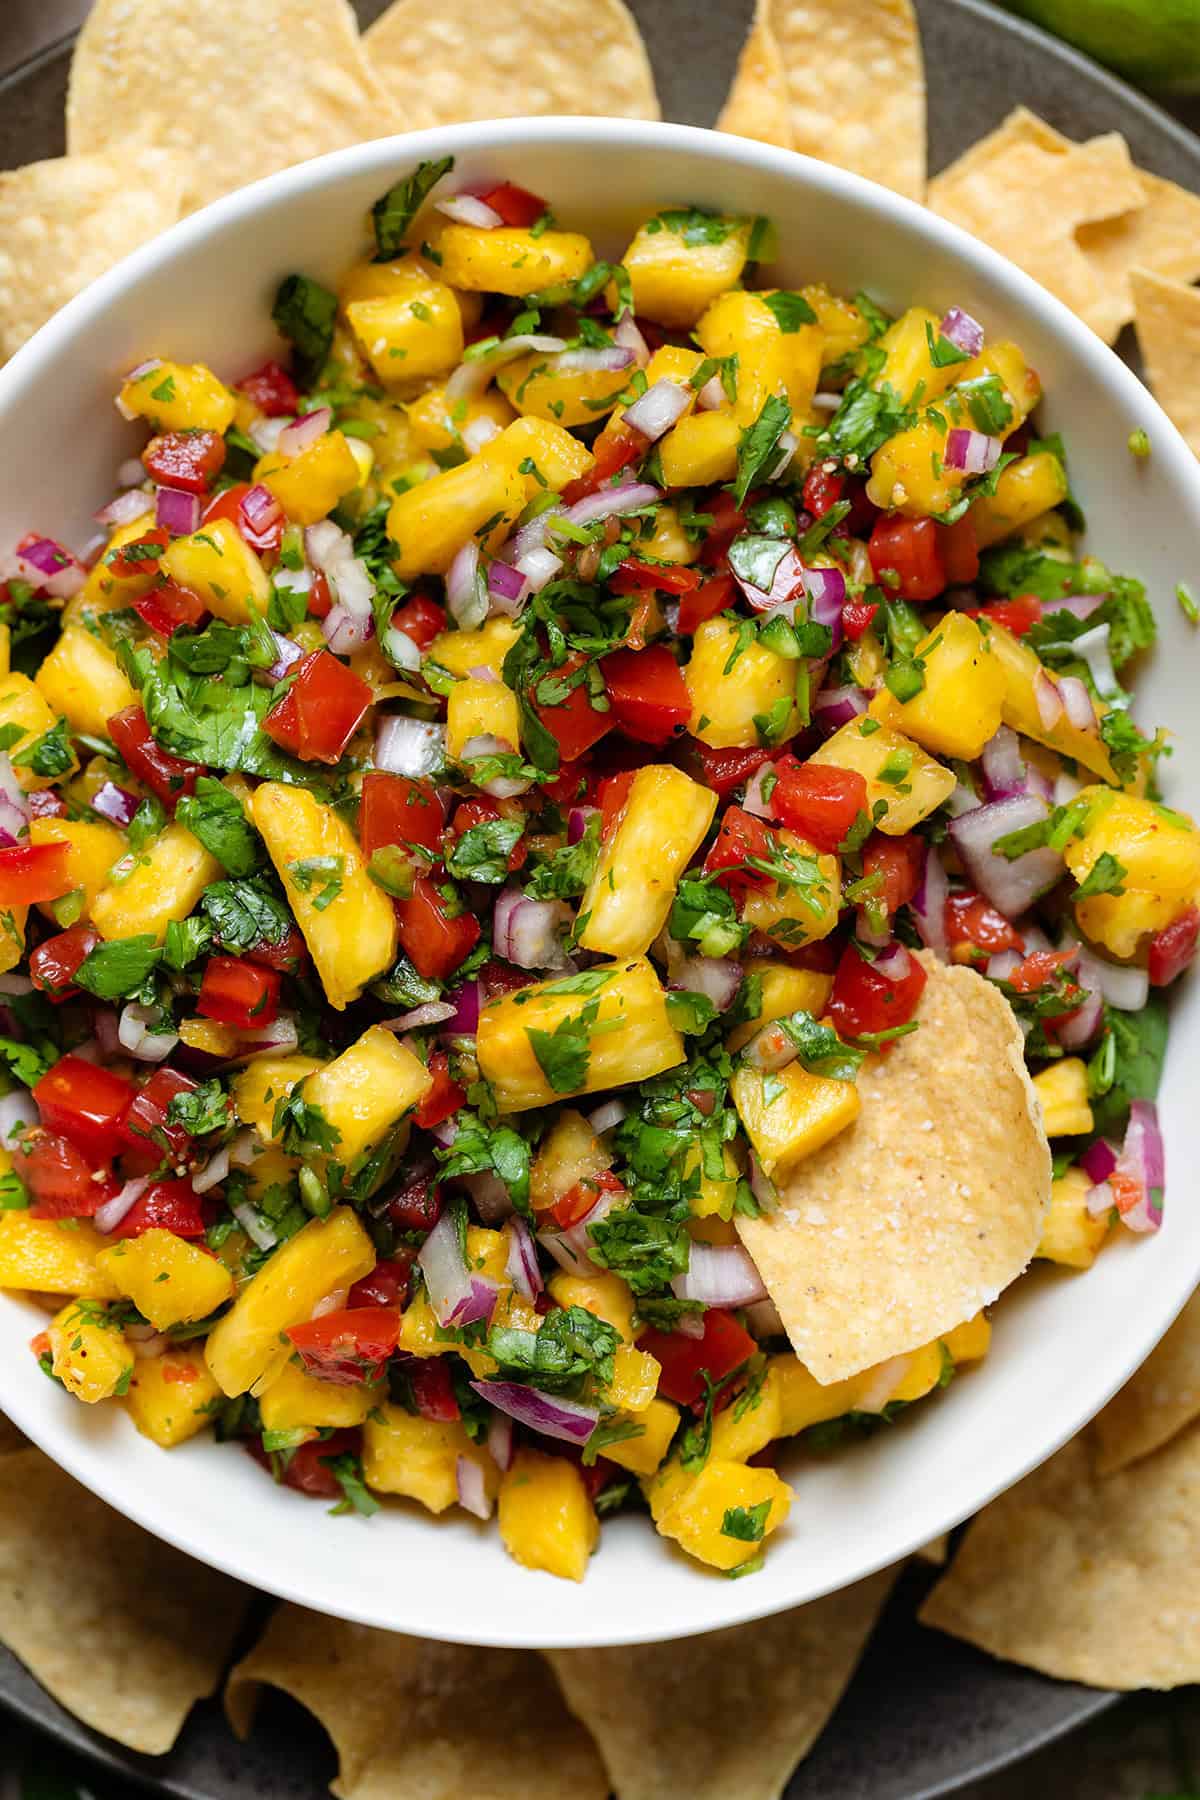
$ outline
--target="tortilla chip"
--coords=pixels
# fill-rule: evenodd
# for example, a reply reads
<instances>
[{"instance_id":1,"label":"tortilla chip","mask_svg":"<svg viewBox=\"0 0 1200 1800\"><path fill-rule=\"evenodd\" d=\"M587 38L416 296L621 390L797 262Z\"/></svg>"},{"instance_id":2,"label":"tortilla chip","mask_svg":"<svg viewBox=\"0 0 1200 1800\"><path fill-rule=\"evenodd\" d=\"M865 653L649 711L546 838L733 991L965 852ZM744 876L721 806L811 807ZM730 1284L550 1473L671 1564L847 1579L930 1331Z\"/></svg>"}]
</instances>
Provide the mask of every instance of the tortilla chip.
<instances>
[{"instance_id":1,"label":"tortilla chip","mask_svg":"<svg viewBox=\"0 0 1200 1800\"><path fill-rule=\"evenodd\" d=\"M226 1710L239 1737L249 1733L261 1683L283 1689L313 1713L328 1732L339 1755L339 1776L332 1790L347 1800L441 1800L486 1790L487 1800L606 1800L608 1785L594 1744L568 1712L548 1670L536 1652L488 1649L433 1642L331 1619L287 1603L276 1610L260 1643L232 1671L226 1691Z\"/></svg>"},{"instance_id":2,"label":"tortilla chip","mask_svg":"<svg viewBox=\"0 0 1200 1800\"><path fill-rule=\"evenodd\" d=\"M562 114L658 119L661 115L650 64L636 22L622 0L496 0L482 13L473 0L396 0L364 35L367 55L408 128L484 119Z\"/></svg>"},{"instance_id":3,"label":"tortilla chip","mask_svg":"<svg viewBox=\"0 0 1200 1800\"><path fill-rule=\"evenodd\" d=\"M134 1750L158 1756L171 1749L193 1703L216 1689L250 1596L247 1589L194 1561L145 1532L81 1487L32 1447L0 1457L0 1638L56 1700L86 1725Z\"/></svg>"},{"instance_id":4,"label":"tortilla chip","mask_svg":"<svg viewBox=\"0 0 1200 1800\"><path fill-rule=\"evenodd\" d=\"M924 196L926 164L924 68L916 18L910 0L764 0L764 16L780 52L786 74L791 130L791 148L857 173L917 200Z\"/></svg>"},{"instance_id":5,"label":"tortilla chip","mask_svg":"<svg viewBox=\"0 0 1200 1800\"><path fill-rule=\"evenodd\" d=\"M181 216L187 166L184 158L160 149L148 149L135 154L124 152L51 160L0 173L0 362L8 358L64 303L137 246L170 226Z\"/></svg>"},{"instance_id":6,"label":"tortilla chip","mask_svg":"<svg viewBox=\"0 0 1200 1800\"><path fill-rule=\"evenodd\" d=\"M1024 1270L1037 1248L1051 1184L1051 1158L1036 1094L1024 1064L1022 1034L1009 1005L995 987L968 967L947 967L928 952L919 953L928 978L918 1013L919 1029L897 1040L887 1058L870 1057L859 1073L862 1112L851 1126L799 1166L772 1215L735 1221L799 1358L821 1383L832 1383L929 1342L976 1314Z\"/></svg>"},{"instance_id":7,"label":"tortilla chip","mask_svg":"<svg viewBox=\"0 0 1200 1800\"><path fill-rule=\"evenodd\" d=\"M1158 401L1193 450L1200 457L1200 289L1136 268L1131 274L1137 336L1148 383Z\"/></svg>"},{"instance_id":8,"label":"tortilla chip","mask_svg":"<svg viewBox=\"0 0 1200 1800\"><path fill-rule=\"evenodd\" d=\"M927 1598L919 1616L923 1622L961 1638L994 1655L1056 1677L1112 1689L1169 1688L1200 1680L1200 1429L1192 1428L1130 1470L1101 1478L1094 1469L1092 1435L1087 1431L977 1516L948 1573Z\"/></svg>"},{"instance_id":9,"label":"tortilla chip","mask_svg":"<svg viewBox=\"0 0 1200 1800\"><path fill-rule=\"evenodd\" d=\"M768 0L758 0L753 24L742 51L735 76L717 123L717 130L788 148L794 147L789 113L786 69L767 16Z\"/></svg>"},{"instance_id":10,"label":"tortilla chip","mask_svg":"<svg viewBox=\"0 0 1200 1800\"><path fill-rule=\"evenodd\" d=\"M950 1542L949 1534L945 1533L919 1548L914 1554L916 1559L932 1567L944 1567L949 1560Z\"/></svg>"},{"instance_id":11,"label":"tortilla chip","mask_svg":"<svg viewBox=\"0 0 1200 1800\"><path fill-rule=\"evenodd\" d=\"M808 1754L843 1694L898 1573L894 1568L799 1608L743 1625L675 1642L613 1648L546 1651L571 1709L595 1737L613 1787L622 1800L776 1800L798 1763Z\"/></svg>"},{"instance_id":12,"label":"tortilla chip","mask_svg":"<svg viewBox=\"0 0 1200 1800\"><path fill-rule=\"evenodd\" d=\"M1134 318L1134 301L1130 277L1134 266L1187 283L1200 279L1200 197L1147 171L1137 170L1145 202L1139 209L1112 219L1081 225L1075 239L1106 287L1119 294L1122 325Z\"/></svg>"},{"instance_id":13,"label":"tortilla chip","mask_svg":"<svg viewBox=\"0 0 1200 1800\"><path fill-rule=\"evenodd\" d=\"M1107 341L1112 341L1127 317L1124 287L1104 259L1094 264L1075 237L1083 226L1137 212L1146 204L1146 190L1121 135L1113 132L1081 144L1073 144L1020 107L994 132L975 145L931 182L926 202L934 210L1002 253L1064 302Z\"/></svg>"},{"instance_id":14,"label":"tortilla chip","mask_svg":"<svg viewBox=\"0 0 1200 1800\"><path fill-rule=\"evenodd\" d=\"M366 60L349 0L114 0L95 0L78 38L72 62L66 112L68 149L73 156L135 144L180 150L188 156L187 208L194 208L283 167L405 127Z\"/></svg>"},{"instance_id":15,"label":"tortilla chip","mask_svg":"<svg viewBox=\"0 0 1200 1800\"><path fill-rule=\"evenodd\" d=\"M1189 1301L1150 1356L1094 1421L1097 1472L1110 1474L1157 1450L1200 1416L1200 1293Z\"/></svg>"}]
</instances>

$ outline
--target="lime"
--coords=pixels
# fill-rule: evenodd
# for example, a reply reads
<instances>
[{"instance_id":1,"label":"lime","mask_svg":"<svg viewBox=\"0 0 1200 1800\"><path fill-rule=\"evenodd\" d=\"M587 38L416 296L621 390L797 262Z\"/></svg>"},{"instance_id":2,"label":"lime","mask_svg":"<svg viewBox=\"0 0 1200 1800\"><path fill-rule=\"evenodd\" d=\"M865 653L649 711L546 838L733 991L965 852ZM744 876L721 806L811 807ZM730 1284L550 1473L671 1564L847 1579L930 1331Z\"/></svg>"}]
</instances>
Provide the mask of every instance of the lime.
<instances>
[{"instance_id":1,"label":"lime","mask_svg":"<svg viewBox=\"0 0 1200 1800\"><path fill-rule=\"evenodd\" d=\"M1057 35L1137 84L1163 92L1200 93L1200 0L1000 0L1003 5Z\"/></svg>"}]
</instances>

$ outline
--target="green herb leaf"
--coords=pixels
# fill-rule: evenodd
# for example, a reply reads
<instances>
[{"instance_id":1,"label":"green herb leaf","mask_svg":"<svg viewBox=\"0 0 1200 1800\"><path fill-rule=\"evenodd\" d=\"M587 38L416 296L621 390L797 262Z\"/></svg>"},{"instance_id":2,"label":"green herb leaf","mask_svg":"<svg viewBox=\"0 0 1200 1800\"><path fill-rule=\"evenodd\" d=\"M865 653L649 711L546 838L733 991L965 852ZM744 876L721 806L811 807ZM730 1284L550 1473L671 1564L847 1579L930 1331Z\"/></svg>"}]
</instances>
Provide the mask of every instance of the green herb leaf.
<instances>
[{"instance_id":1,"label":"green herb leaf","mask_svg":"<svg viewBox=\"0 0 1200 1800\"><path fill-rule=\"evenodd\" d=\"M447 156L439 159L423 161L406 177L386 191L372 206L372 218L379 260L388 260L399 255L411 224L433 188L454 166L454 156Z\"/></svg>"},{"instance_id":2,"label":"green herb leaf","mask_svg":"<svg viewBox=\"0 0 1200 1800\"><path fill-rule=\"evenodd\" d=\"M294 347L306 372L315 373L325 361L331 348L337 307L336 295L307 276L295 273L286 277L277 290L271 316L277 329Z\"/></svg>"},{"instance_id":3,"label":"green herb leaf","mask_svg":"<svg viewBox=\"0 0 1200 1800\"><path fill-rule=\"evenodd\" d=\"M192 796L186 796L177 804L176 817L224 867L232 877L246 877L252 874L261 861L261 839L248 821L238 798L213 777L199 776Z\"/></svg>"},{"instance_id":4,"label":"green herb leaf","mask_svg":"<svg viewBox=\"0 0 1200 1800\"><path fill-rule=\"evenodd\" d=\"M783 395L772 395L767 398L755 422L742 433L737 452L737 475L731 490L736 504L740 506L756 481L765 477L777 459L776 453L780 438L790 425L792 416L790 404Z\"/></svg>"}]
</instances>

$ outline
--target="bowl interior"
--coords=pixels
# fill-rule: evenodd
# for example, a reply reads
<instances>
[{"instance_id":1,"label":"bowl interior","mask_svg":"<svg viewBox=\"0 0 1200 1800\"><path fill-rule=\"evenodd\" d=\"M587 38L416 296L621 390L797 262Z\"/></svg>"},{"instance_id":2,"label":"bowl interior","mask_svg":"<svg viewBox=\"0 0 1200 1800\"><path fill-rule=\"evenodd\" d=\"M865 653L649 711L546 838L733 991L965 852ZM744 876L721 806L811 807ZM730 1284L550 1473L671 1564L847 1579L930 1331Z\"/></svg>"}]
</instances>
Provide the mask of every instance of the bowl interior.
<instances>
[{"instance_id":1,"label":"bowl interior","mask_svg":"<svg viewBox=\"0 0 1200 1800\"><path fill-rule=\"evenodd\" d=\"M233 379L275 348L268 313L277 279L295 267L330 280L362 250L364 215L377 194L421 157L455 152L458 178L503 175L548 196L563 224L590 232L598 254L619 255L637 219L666 203L691 202L771 217L781 250L771 276L786 284L821 279L846 292L865 287L886 307L963 305L994 334L1015 336L1044 378L1043 425L1066 434L1075 487L1092 520L1091 549L1147 581L1163 640L1139 687L1139 719L1175 728L1175 754L1164 770L1167 798L1187 807L1200 769L1200 723L1188 706L1192 640L1172 593L1191 571L1200 523L1200 479L1195 462L1145 390L1102 344L1011 266L909 203L839 171L763 146L685 128L584 120L544 120L454 128L365 145L270 179L220 203L139 252L63 312L0 373L0 547L33 526L81 547L92 536L91 511L110 496L115 467L140 441L111 404L121 372L151 354L206 361ZM1058 1447L1112 1394L1157 1340L1200 1277L1200 1214L1187 1205L1185 1171L1200 1160L1200 1121L1186 1103L1186 1069L1200 1050L1200 999L1188 989L1177 1004L1161 1105L1171 1178L1164 1230L1152 1240L1120 1235L1086 1276L1038 1268L997 1306L993 1354L932 1404L870 1442L823 1460L790 1458L797 1501L759 1576L733 1584L684 1560L639 1517L613 1520L580 1588L514 1566L489 1527L397 1502L371 1521L327 1518L325 1508L268 1482L249 1458L204 1440L164 1455L113 1408L83 1408L46 1382L25 1346L45 1315L15 1297L0 1294L0 1406L66 1469L142 1525L213 1565L319 1610L435 1638L508 1645L593 1645L689 1635L801 1603L896 1559L963 1518ZM1149 431L1154 455L1136 462L1125 447L1135 425Z\"/></svg>"}]
</instances>

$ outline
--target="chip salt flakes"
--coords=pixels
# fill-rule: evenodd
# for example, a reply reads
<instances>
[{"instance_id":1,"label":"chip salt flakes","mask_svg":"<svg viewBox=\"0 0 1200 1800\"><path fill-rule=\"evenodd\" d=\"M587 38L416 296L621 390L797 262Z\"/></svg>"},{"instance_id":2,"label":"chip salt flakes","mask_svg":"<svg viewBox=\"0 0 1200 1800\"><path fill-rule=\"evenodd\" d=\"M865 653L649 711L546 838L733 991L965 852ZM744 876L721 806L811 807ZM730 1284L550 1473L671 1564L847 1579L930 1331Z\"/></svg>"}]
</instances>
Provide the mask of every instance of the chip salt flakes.
<instances>
[{"instance_id":1,"label":"chip salt flakes","mask_svg":"<svg viewBox=\"0 0 1200 1800\"><path fill-rule=\"evenodd\" d=\"M929 951L918 953L928 977L917 1016L919 1028L895 1041L889 1056L869 1058L858 1075L862 1112L850 1127L799 1166L770 1216L735 1221L799 1358L818 1381L826 1385L928 1343L988 1306L1026 1267L1037 1247L1051 1183L1051 1159L1038 1099L1025 1067L1020 1026L1000 992L972 969L943 966Z\"/></svg>"},{"instance_id":2,"label":"chip salt flakes","mask_svg":"<svg viewBox=\"0 0 1200 1800\"><path fill-rule=\"evenodd\" d=\"M0 1638L60 1704L89 1727L137 1751L160 1756L171 1748L193 1703L216 1688L249 1599L249 1591L155 1539L74 1482L32 1447L0 1457Z\"/></svg>"},{"instance_id":3,"label":"chip salt flakes","mask_svg":"<svg viewBox=\"0 0 1200 1800\"><path fill-rule=\"evenodd\" d=\"M313 1713L331 1736L341 1765L333 1790L345 1800L397 1800L397 1796L437 1798L486 1791L489 1800L606 1800L608 1784L594 1744L565 1707L549 1670L536 1652L478 1648L433 1642L334 1620L286 1603L275 1612L261 1641L230 1674L225 1707L239 1736L249 1735L261 1684L282 1688Z\"/></svg>"},{"instance_id":4,"label":"chip salt flakes","mask_svg":"<svg viewBox=\"0 0 1200 1800\"><path fill-rule=\"evenodd\" d=\"M1168 1688L1200 1680L1200 1427L1193 1427L1132 1469L1103 1477L1093 1467L1091 1433L1083 1433L1037 1470L985 1509L971 1525L950 1569L926 1600L919 1618L994 1655L1056 1677L1113 1689Z\"/></svg>"},{"instance_id":5,"label":"chip salt flakes","mask_svg":"<svg viewBox=\"0 0 1200 1800\"><path fill-rule=\"evenodd\" d=\"M1140 268L1131 273L1137 335L1147 379L1156 398L1196 454L1200 457L1200 290Z\"/></svg>"},{"instance_id":6,"label":"chip salt flakes","mask_svg":"<svg viewBox=\"0 0 1200 1800\"><path fill-rule=\"evenodd\" d=\"M0 173L0 362L13 354L65 302L136 247L174 223L182 215L187 160L167 151L149 149L132 154L124 151L51 160Z\"/></svg>"},{"instance_id":7,"label":"chip salt flakes","mask_svg":"<svg viewBox=\"0 0 1200 1800\"><path fill-rule=\"evenodd\" d=\"M661 115L650 64L636 23L622 0L493 0L482 15L474 0L397 0L364 35L365 48L407 129L478 119L564 114L660 119Z\"/></svg>"},{"instance_id":8,"label":"chip salt flakes","mask_svg":"<svg viewBox=\"0 0 1200 1800\"><path fill-rule=\"evenodd\" d=\"M1094 1421L1097 1471L1110 1474L1155 1451L1200 1416L1200 1294L1189 1301L1150 1356Z\"/></svg>"},{"instance_id":9,"label":"chip salt flakes","mask_svg":"<svg viewBox=\"0 0 1200 1800\"><path fill-rule=\"evenodd\" d=\"M735 76L717 123L718 130L787 148L793 147L789 110L787 77L781 53L768 19L768 0L758 0L752 28L741 53Z\"/></svg>"},{"instance_id":10,"label":"chip salt flakes","mask_svg":"<svg viewBox=\"0 0 1200 1800\"><path fill-rule=\"evenodd\" d=\"M917 200L924 196L926 158L924 69L916 18L910 0L765 0L764 16L779 52L786 75L792 149L857 173Z\"/></svg>"},{"instance_id":11,"label":"chip salt flakes","mask_svg":"<svg viewBox=\"0 0 1200 1800\"><path fill-rule=\"evenodd\" d=\"M797 1764L807 1755L842 1696L898 1572L887 1569L855 1585L798 1608L740 1626L675 1642L624 1647L546 1652L572 1710L594 1736L620 1800L777 1800Z\"/></svg>"},{"instance_id":12,"label":"chip salt flakes","mask_svg":"<svg viewBox=\"0 0 1200 1800\"><path fill-rule=\"evenodd\" d=\"M132 144L180 150L188 155L187 206L192 209L283 167L404 127L365 58L349 0L160 0L95 0L76 42L67 101L67 145L72 156Z\"/></svg>"},{"instance_id":13,"label":"chip salt flakes","mask_svg":"<svg viewBox=\"0 0 1200 1800\"><path fill-rule=\"evenodd\" d=\"M1004 254L1064 302L1107 341L1113 340L1128 316L1126 293L1105 261L1095 266L1075 235L1083 226L1135 213L1146 204L1146 189L1121 136L1113 132L1081 144L1070 143L1024 108L1019 108L993 133L981 140L929 184L928 206Z\"/></svg>"}]
</instances>

